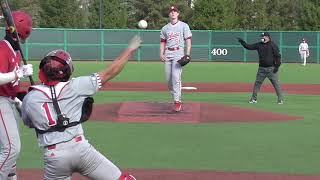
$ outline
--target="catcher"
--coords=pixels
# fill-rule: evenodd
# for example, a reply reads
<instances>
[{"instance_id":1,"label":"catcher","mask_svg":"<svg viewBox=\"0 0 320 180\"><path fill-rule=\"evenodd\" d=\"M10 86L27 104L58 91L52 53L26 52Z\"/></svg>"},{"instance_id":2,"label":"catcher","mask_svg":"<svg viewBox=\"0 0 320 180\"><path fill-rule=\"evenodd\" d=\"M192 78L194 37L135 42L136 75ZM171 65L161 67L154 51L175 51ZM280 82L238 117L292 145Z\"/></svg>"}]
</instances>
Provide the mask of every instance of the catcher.
<instances>
[{"instance_id":1,"label":"catcher","mask_svg":"<svg viewBox=\"0 0 320 180\"><path fill-rule=\"evenodd\" d=\"M141 44L141 37L135 36L130 42L127 48L106 68L99 72L90 75L69 79L74 70L70 54L63 50L56 50L51 52L41 60L39 68L39 79L43 84L31 86L32 90L24 97L21 111L23 120L25 125L36 130L39 146L43 148L44 156L44 180L56 180L58 179L70 180L73 172L77 172L93 180L136 180L132 175L125 174L119 170L120 169L93 147L84 136L84 131L81 124L90 118L93 100L90 96L98 92L102 85L120 73L131 56Z\"/></svg>"},{"instance_id":2,"label":"catcher","mask_svg":"<svg viewBox=\"0 0 320 180\"><path fill-rule=\"evenodd\" d=\"M168 89L170 90L174 103L174 111L178 112L182 110L181 92L181 88L182 84L181 81L182 67L189 63L191 59L190 55L191 53L191 47L192 43L191 42L192 34L189 27L186 23L181 21L178 19L180 12L176 6L171 6L169 9L169 13L170 23L169 23L163 27L160 33L160 60L165 63L165 68L166 80L168 84Z\"/></svg>"}]
</instances>

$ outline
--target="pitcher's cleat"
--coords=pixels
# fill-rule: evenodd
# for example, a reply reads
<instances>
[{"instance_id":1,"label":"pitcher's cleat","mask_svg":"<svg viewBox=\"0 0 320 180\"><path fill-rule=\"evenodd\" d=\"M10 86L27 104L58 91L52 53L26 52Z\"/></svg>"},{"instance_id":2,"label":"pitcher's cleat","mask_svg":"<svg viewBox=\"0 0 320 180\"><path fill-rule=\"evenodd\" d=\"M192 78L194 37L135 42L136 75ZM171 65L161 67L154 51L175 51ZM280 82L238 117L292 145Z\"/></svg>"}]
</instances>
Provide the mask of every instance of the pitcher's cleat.
<instances>
[{"instance_id":1,"label":"pitcher's cleat","mask_svg":"<svg viewBox=\"0 0 320 180\"><path fill-rule=\"evenodd\" d=\"M174 111L176 112L180 112L182 108L182 103L178 101L175 101L174 104Z\"/></svg>"}]
</instances>

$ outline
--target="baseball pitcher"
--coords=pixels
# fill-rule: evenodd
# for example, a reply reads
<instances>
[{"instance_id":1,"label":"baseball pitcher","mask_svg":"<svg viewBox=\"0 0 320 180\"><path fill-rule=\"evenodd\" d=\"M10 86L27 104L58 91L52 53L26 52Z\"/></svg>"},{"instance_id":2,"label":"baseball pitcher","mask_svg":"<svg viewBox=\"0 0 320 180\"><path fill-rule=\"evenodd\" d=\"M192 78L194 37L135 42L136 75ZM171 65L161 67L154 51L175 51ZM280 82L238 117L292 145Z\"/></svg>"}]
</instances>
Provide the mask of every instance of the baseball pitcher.
<instances>
[{"instance_id":1,"label":"baseball pitcher","mask_svg":"<svg viewBox=\"0 0 320 180\"><path fill-rule=\"evenodd\" d=\"M136 180L133 176L122 173L119 168L98 151L85 139L82 123L89 119L91 111L93 100L91 96L98 92L102 85L120 73L123 68L130 57L140 45L142 39L136 35L130 42L128 46L112 63L109 67L102 71L88 76L79 77L70 79L73 69L71 56L65 50L56 50L51 52L41 60L39 68L39 79L43 84L32 86L32 89L25 97L22 104L22 118L26 126L36 129L39 146L43 148L44 156L44 180L70 180L73 172L77 172L93 180Z\"/></svg>"},{"instance_id":2,"label":"baseball pitcher","mask_svg":"<svg viewBox=\"0 0 320 180\"><path fill-rule=\"evenodd\" d=\"M165 63L165 68L166 80L174 102L174 111L178 112L182 109L181 92L181 88L182 84L181 80L182 68L185 65L190 61L191 49L191 42L192 34L188 25L178 19L179 15L179 11L177 7L171 6L169 10L169 14L170 22L161 29L160 36L160 60ZM186 43L186 48L184 47Z\"/></svg>"},{"instance_id":3,"label":"baseball pitcher","mask_svg":"<svg viewBox=\"0 0 320 180\"><path fill-rule=\"evenodd\" d=\"M16 96L18 95L20 78L25 78L33 74L33 69L31 64L21 65L21 57L19 51L17 38L12 36L7 27L6 30L6 34L4 40L0 41L0 180L11 180L17 179L16 170L16 161L19 155L21 146L18 121L20 120L20 116L16 108L20 108L21 102ZM12 15L20 40L26 40L29 36L32 30L32 20L30 16L24 12L20 11L13 11Z\"/></svg>"}]
</instances>

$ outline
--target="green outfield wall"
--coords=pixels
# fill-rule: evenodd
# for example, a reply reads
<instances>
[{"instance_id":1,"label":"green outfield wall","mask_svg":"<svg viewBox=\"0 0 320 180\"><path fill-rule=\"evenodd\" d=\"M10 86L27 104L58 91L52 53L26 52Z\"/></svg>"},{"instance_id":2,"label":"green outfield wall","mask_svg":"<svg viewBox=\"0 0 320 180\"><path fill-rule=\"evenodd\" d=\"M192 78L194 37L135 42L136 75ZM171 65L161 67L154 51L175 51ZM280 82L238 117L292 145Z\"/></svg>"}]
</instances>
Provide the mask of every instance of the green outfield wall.
<instances>
[{"instance_id":1,"label":"green outfield wall","mask_svg":"<svg viewBox=\"0 0 320 180\"><path fill-rule=\"evenodd\" d=\"M68 29L46 28L35 28L29 40L22 46L26 59L30 59L34 60L41 59L45 54L51 50L59 48L64 49L70 52L75 60L113 60L127 44L131 37L136 34L140 34L143 39L143 44L132 59L139 61L144 61L148 60L155 61L159 60L159 30L101 29ZM249 43L256 43L259 39L260 31L224 31L202 30L193 30L193 36L192 57L194 61L224 61L247 62L253 62L258 59L256 51L250 51L246 50L237 42L236 37L240 37L244 39ZM300 57L298 51L298 47L302 38L307 38L310 51L310 56L307 62L319 63L320 59L320 32L290 31L270 31L272 38L279 46L283 62L300 62ZM3 30L0 34L3 36Z\"/></svg>"}]
</instances>

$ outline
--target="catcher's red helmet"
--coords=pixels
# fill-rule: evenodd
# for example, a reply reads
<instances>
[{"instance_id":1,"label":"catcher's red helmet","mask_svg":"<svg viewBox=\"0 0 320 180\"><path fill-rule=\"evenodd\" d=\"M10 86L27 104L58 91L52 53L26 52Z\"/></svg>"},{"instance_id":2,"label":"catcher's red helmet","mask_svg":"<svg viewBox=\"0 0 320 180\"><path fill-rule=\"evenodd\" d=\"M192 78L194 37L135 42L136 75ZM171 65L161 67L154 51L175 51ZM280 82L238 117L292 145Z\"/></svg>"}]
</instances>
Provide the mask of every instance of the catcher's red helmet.
<instances>
[{"instance_id":1,"label":"catcher's red helmet","mask_svg":"<svg viewBox=\"0 0 320 180\"><path fill-rule=\"evenodd\" d=\"M14 11L13 10L12 15L16 28L16 30L19 36L22 40L24 40L29 37L30 34L32 30L32 18L26 13L22 11Z\"/></svg>"},{"instance_id":2,"label":"catcher's red helmet","mask_svg":"<svg viewBox=\"0 0 320 180\"><path fill-rule=\"evenodd\" d=\"M48 85L54 85L58 83L59 82L64 82L68 81L74 69L72 63L72 59L69 53L61 49L60 49L49 52L41 61L39 67L39 79L44 83Z\"/></svg>"}]
</instances>

